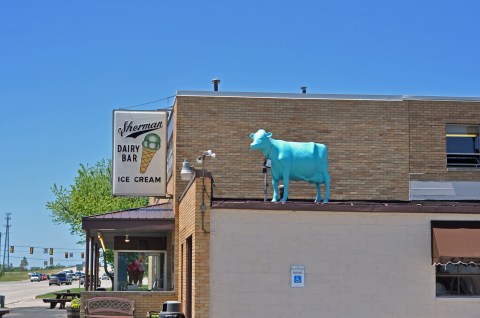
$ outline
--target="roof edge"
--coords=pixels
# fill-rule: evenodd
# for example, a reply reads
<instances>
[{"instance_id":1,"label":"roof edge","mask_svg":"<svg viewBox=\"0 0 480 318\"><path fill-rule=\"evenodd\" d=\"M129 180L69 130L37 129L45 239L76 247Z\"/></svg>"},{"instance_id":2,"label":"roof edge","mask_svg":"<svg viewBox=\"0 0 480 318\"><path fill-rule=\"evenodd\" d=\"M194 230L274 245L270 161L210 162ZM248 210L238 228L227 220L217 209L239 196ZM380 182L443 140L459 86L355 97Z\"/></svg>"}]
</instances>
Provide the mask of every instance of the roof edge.
<instances>
[{"instance_id":1,"label":"roof edge","mask_svg":"<svg viewBox=\"0 0 480 318\"><path fill-rule=\"evenodd\" d=\"M211 91L177 90L176 97L184 96L207 97L227 97L250 98L262 98L299 99L312 99L335 100L368 100L391 101L406 101L410 100L415 101L448 101L471 102L480 102L480 97L466 97L432 96L397 95L380 95L358 94L316 94L290 93L246 92Z\"/></svg>"},{"instance_id":2,"label":"roof edge","mask_svg":"<svg viewBox=\"0 0 480 318\"><path fill-rule=\"evenodd\" d=\"M480 201L462 201L448 202L426 201L395 201L389 202L350 201L331 201L325 204L319 204L309 201L291 201L281 204L268 201L233 199L213 199L212 208L223 209L263 210L285 210L302 211L335 212L366 212L375 213L379 212L384 213L436 213L473 214L480 214Z\"/></svg>"}]
</instances>

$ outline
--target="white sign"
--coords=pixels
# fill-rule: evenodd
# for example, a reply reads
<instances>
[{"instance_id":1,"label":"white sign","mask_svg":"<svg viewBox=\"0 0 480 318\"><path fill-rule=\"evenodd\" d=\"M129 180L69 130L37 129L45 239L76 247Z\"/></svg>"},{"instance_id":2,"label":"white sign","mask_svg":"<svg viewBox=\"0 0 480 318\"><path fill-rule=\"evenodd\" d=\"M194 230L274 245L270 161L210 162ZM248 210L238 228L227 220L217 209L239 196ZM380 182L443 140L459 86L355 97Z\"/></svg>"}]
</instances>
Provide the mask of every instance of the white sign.
<instances>
[{"instance_id":1,"label":"white sign","mask_svg":"<svg viewBox=\"0 0 480 318\"><path fill-rule=\"evenodd\" d=\"M166 192L166 174L167 134L167 113L163 111L113 111L113 195L122 196L165 196Z\"/></svg>"},{"instance_id":2,"label":"white sign","mask_svg":"<svg viewBox=\"0 0 480 318\"><path fill-rule=\"evenodd\" d=\"M305 283L305 269L303 265L292 265L291 268L291 287L294 288L303 288Z\"/></svg>"}]
</instances>

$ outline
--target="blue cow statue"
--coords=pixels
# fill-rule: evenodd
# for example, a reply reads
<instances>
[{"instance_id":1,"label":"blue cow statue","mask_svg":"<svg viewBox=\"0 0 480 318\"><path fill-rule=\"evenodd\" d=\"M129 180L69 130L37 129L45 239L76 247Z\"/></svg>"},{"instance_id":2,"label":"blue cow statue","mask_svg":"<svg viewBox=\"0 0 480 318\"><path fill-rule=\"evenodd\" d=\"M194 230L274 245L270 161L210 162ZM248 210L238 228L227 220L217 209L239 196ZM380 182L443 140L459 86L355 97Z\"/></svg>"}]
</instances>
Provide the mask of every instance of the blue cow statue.
<instances>
[{"instance_id":1,"label":"blue cow statue","mask_svg":"<svg viewBox=\"0 0 480 318\"><path fill-rule=\"evenodd\" d=\"M271 138L272 133L261 129L255 133L251 133L250 138L254 140L250 145L251 149L262 151L265 157L271 160L271 171L273 190L273 197L272 202L277 202L279 198L278 187L278 182L283 179L284 192L280 202L285 203L288 197L289 180L298 181L307 181L311 183L315 183L317 193L315 202L321 202L322 200L320 185L325 183L325 198L322 203L327 203L330 198L330 177L328 171L328 161L327 148L325 145L311 142L288 142Z\"/></svg>"}]
</instances>

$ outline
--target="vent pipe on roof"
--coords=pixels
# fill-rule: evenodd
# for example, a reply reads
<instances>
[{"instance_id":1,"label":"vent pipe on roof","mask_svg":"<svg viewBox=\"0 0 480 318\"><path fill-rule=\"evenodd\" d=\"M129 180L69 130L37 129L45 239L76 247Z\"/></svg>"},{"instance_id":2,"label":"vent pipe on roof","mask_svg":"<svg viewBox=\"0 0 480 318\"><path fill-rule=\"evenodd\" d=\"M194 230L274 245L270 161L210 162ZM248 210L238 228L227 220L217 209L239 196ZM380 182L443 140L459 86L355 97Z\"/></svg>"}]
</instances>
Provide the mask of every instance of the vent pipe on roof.
<instances>
[{"instance_id":1,"label":"vent pipe on roof","mask_svg":"<svg viewBox=\"0 0 480 318\"><path fill-rule=\"evenodd\" d=\"M302 91L303 94L306 94L307 90L307 87L305 86L301 86L303 87L300 87Z\"/></svg>"},{"instance_id":2,"label":"vent pipe on roof","mask_svg":"<svg viewBox=\"0 0 480 318\"><path fill-rule=\"evenodd\" d=\"M221 79L213 79L212 82L214 86L214 91L218 91L218 86L221 81L219 80Z\"/></svg>"}]
</instances>

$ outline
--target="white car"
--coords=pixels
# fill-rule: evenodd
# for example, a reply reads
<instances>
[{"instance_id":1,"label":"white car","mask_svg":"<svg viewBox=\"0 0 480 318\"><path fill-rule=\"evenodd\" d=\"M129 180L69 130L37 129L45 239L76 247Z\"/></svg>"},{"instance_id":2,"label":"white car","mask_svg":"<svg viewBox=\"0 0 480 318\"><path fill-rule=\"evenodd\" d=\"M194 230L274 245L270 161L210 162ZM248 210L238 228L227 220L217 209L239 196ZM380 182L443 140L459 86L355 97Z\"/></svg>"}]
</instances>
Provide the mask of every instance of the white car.
<instances>
[{"instance_id":1,"label":"white car","mask_svg":"<svg viewBox=\"0 0 480 318\"><path fill-rule=\"evenodd\" d=\"M32 274L30 277L31 282L38 282L43 280L40 276L39 274Z\"/></svg>"}]
</instances>

